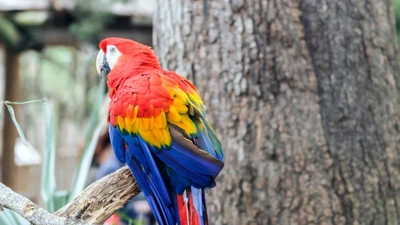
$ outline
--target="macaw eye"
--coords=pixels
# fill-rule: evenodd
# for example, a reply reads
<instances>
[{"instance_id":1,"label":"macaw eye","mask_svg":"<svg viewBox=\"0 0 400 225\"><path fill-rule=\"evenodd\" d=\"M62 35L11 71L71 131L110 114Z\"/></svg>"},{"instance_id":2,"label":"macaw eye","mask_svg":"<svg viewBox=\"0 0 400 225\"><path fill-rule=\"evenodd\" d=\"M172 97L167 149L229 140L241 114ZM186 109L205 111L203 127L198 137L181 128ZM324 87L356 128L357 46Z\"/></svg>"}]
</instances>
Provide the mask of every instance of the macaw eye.
<instances>
[{"instance_id":1,"label":"macaw eye","mask_svg":"<svg viewBox=\"0 0 400 225\"><path fill-rule=\"evenodd\" d=\"M116 48L114 47L110 47L109 51L111 52L115 52L116 50Z\"/></svg>"}]
</instances>

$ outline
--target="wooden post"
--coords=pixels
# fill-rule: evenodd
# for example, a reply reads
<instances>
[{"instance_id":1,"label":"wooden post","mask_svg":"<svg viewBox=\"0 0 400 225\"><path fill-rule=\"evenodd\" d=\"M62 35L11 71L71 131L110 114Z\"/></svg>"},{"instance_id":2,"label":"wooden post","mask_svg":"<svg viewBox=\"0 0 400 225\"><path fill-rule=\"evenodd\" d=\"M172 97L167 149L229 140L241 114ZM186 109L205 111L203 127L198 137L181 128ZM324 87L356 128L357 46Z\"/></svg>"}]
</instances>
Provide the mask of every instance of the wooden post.
<instances>
[{"instance_id":1,"label":"wooden post","mask_svg":"<svg viewBox=\"0 0 400 225\"><path fill-rule=\"evenodd\" d=\"M14 173L15 169L14 156L14 148L16 139L18 135L17 131L6 108L4 110L4 118L3 141L3 147L2 145L3 152L1 174L2 172L2 182L9 187L13 188L13 181L15 178ZM19 53L8 47L6 47L5 60L5 95L4 99L11 101L16 101L20 100L19 69ZM14 110L16 115L18 115L18 105L13 105Z\"/></svg>"}]
</instances>

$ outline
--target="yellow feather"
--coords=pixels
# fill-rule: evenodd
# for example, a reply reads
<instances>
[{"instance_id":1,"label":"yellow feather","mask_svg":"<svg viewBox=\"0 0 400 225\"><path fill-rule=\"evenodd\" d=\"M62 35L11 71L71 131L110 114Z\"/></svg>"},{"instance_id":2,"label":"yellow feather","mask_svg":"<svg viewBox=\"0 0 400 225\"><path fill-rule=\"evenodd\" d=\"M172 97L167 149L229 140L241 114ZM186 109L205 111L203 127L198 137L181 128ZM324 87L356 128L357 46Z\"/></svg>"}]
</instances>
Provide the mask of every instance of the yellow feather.
<instances>
[{"instance_id":1,"label":"yellow feather","mask_svg":"<svg viewBox=\"0 0 400 225\"><path fill-rule=\"evenodd\" d=\"M139 124L138 120L141 120L137 118L138 110L138 105L136 105L133 110L133 113L131 118L128 119L130 120L125 120L126 124L127 125L129 124L131 126L126 126L128 127L129 130L127 131L137 134L138 132Z\"/></svg>"},{"instance_id":2,"label":"yellow feather","mask_svg":"<svg viewBox=\"0 0 400 225\"><path fill-rule=\"evenodd\" d=\"M137 118L137 121L136 121L138 124L138 131L141 132L139 131L143 130L143 122L142 118Z\"/></svg>"},{"instance_id":3,"label":"yellow feather","mask_svg":"<svg viewBox=\"0 0 400 225\"><path fill-rule=\"evenodd\" d=\"M162 128L167 128L167 123L166 114L163 110L160 114L161 118L161 122Z\"/></svg>"},{"instance_id":4,"label":"yellow feather","mask_svg":"<svg viewBox=\"0 0 400 225\"><path fill-rule=\"evenodd\" d=\"M161 147L161 146L157 140L156 140L152 131L148 131L140 130L139 133L142 138L148 143L151 145L156 146L159 148Z\"/></svg>"},{"instance_id":5,"label":"yellow feather","mask_svg":"<svg viewBox=\"0 0 400 225\"><path fill-rule=\"evenodd\" d=\"M154 128L154 121L155 123L154 118L153 116L149 118L148 117L149 123L148 128L149 130L153 130Z\"/></svg>"},{"instance_id":6,"label":"yellow feather","mask_svg":"<svg viewBox=\"0 0 400 225\"><path fill-rule=\"evenodd\" d=\"M190 113L192 115L196 114L198 116L203 117L204 111L202 104L203 104L201 99L200 96L196 95L191 95L193 94L188 93L188 97L189 105L191 106ZM192 112L193 109L193 114Z\"/></svg>"},{"instance_id":7,"label":"yellow feather","mask_svg":"<svg viewBox=\"0 0 400 225\"><path fill-rule=\"evenodd\" d=\"M175 88L176 94L176 98L177 98L183 102L186 102L188 99L187 95L182 89L178 88L176 90Z\"/></svg>"},{"instance_id":8,"label":"yellow feather","mask_svg":"<svg viewBox=\"0 0 400 225\"><path fill-rule=\"evenodd\" d=\"M135 121L136 121L137 116L138 112L138 106L137 104L134 108L132 120Z\"/></svg>"},{"instance_id":9,"label":"yellow feather","mask_svg":"<svg viewBox=\"0 0 400 225\"><path fill-rule=\"evenodd\" d=\"M125 122L124 118L123 118L120 116L117 117L118 121L118 124L120 129L123 130L125 127Z\"/></svg>"},{"instance_id":10,"label":"yellow feather","mask_svg":"<svg viewBox=\"0 0 400 225\"><path fill-rule=\"evenodd\" d=\"M126 118L125 121L126 123L132 126L135 122L136 120L136 118L130 117L131 118Z\"/></svg>"},{"instance_id":11,"label":"yellow feather","mask_svg":"<svg viewBox=\"0 0 400 225\"><path fill-rule=\"evenodd\" d=\"M152 131L156 140L158 140L161 145L165 146L169 146L170 143L169 143L168 139L164 136L164 132L162 131L165 129L153 129L153 131Z\"/></svg>"},{"instance_id":12,"label":"yellow feather","mask_svg":"<svg viewBox=\"0 0 400 225\"><path fill-rule=\"evenodd\" d=\"M202 104L202 101L199 95L196 95L188 93L188 95L187 93L188 99L197 104Z\"/></svg>"},{"instance_id":13,"label":"yellow feather","mask_svg":"<svg viewBox=\"0 0 400 225\"><path fill-rule=\"evenodd\" d=\"M164 124L161 122L163 122L162 120L162 116L161 114L164 114L164 118L165 118L165 114L166 113L162 112L158 116L154 117L154 127L157 129L164 128Z\"/></svg>"},{"instance_id":14,"label":"yellow feather","mask_svg":"<svg viewBox=\"0 0 400 225\"><path fill-rule=\"evenodd\" d=\"M181 121L181 117L177 110L174 106L172 106L169 108L169 112L167 114L168 121L175 123L179 123Z\"/></svg>"},{"instance_id":15,"label":"yellow feather","mask_svg":"<svg viewBox=\"0 0 400 225\"><path fill-rule=\"evenodd\" d=\"M193 106L194 105L190 104L188 106L188 111L189 115L193 116L194 115L194 111Z\"/></svg>"},{"instance_id":16,"label":"yellow feather","mask_svg":"<svg viewBox=\"0 0 400 225\"><path fill-rule=\"evenodd\" d=\"M164 138L165 139L163 135L162 129L153 129L153 131L152 131L154 135L155 138L161 142L164 142Z\"/></svg>"},{"instance_id":17,"label":"yellow feather","mask_svg":"<svg viewBox=\"0 0 400 225\"><path fill-rule=\"evenodd\" d=\"M131 119L127 117L125 117L125 128L128 132L132 132L132 126Z\"/></svg>"},{"instance_id":18,"label":"yellow feather","mask_svg":"<svg viewBox=\"0 0 400 225\"><path fill-rule=\"evenodd\" d=\"M188 111L188 107L184 105L175 105L175 107L178 113L183 114L183 113L187 113Z\"/></svg>"},{"instance_id":19,"label":"yellow feather","mask_svg":"<svg viewBox=\"0 0 400 225\"><path fill-rule=\"evenodd\" d=\"M136 134L138 133L139 129L139 120L141 119L136 118L134 124L132 126L132 132Z\"/></svg>"},{"instance_id":20,"label":"yellow feather","mask_svg":"<svg viewBox=\"0 0 400 225\"><path fill-rule=\"evenodd\" d=\"M162 130L164 137L165 142L167 146L171 146L170 145L172 141L172 139L168 129L162 129Z\"/></svg>"},{"instance_id":21,"label":"yellow feather","mask_svg":"<svg viewBox=\"0 0 400 225\"><path fill-rule=\"evenodd\" d=\"M192 129L185 124L181 122L173 124L177 126L180 128L189 136L190 136L194 133L189 131Z\"/></svg>"},{"instance_id":22,"label":"yellow feather","mask_svg":"<svg viewBox=\"0 0 400 225\"><path fill-rule=\"evenodd\" d=\"M175 98L174 101L174 106L178 112L179 113L186 113L188 112L188 108L185 103L181 100L177 98Z\"/></svg>"},{"instance_id":23,"label":"yellow feather","mask_svg":"<svg viewBox=\"0 0 400 225\"><path fill-rule=\"evenodd\" d=\"M174 104L177 105L186 105L186 101L182 101L182 100L178 98L174 98Z\"/></svg>"},{"instance_id":24,"label":"yellow feather","mask_svg":"<svg viewBox=\"0 0 400 225\"><path fill-rule=\"evenodd\" d=\"M145 130L143 131L148 131L149 127L149 119L147 118L141 118L142 122L142 126L141 129Z\"/></svg>"},{"instance_id":25,"label":"yellow feather","mask_svg":"<svg viewBox=\"0 0 400 225\"><path fill-rule=\"evenodd\" d=\"M181 116L182 119L182 123L184 124L186 128L184 129L186 133L190 135L191 134L193 134L197 133L197 130L195 125L191 119L190 119L188 115Z\"/></svg>"}]
</instances>

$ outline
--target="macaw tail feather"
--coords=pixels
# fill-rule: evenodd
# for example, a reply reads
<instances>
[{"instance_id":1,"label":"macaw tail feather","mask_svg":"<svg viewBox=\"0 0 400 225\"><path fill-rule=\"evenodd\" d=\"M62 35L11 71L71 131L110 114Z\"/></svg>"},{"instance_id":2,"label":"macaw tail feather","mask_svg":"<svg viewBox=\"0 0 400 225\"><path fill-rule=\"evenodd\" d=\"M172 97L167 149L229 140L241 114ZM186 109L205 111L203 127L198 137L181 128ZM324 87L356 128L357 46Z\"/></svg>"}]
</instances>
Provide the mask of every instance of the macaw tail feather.
<instances>
[{"instance_id":1,"label":"macaw tail feather","mask_svg":"<svg viewBox=\"0 0 400 225\"><path fill-rule=\"evenodd\" d=\"M180 220L180 225L208 225L208 219L206 206L205 201L205 193L204 189L200 189L192 187L187 189L181 194L177 194L178 215Z\"/></svg>"}]
</instances>

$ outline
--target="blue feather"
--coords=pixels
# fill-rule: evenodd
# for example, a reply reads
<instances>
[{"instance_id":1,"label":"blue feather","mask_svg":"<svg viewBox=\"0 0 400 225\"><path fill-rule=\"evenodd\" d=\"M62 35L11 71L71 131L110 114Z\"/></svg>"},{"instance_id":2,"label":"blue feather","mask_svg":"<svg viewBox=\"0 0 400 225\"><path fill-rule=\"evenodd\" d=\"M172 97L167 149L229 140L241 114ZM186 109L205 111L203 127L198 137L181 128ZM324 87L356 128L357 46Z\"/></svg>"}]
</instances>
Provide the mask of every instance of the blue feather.
<instances>
[{"instance_id":1,"label":"blue feather","mask_svg":"<svg viewBox=\"0 0 400 225\"><path fill-rule=\"evenodd\" d=\"M159 169L155 163L152 155L147 145L142 138L138 137L140 143L142 148L141 148L149 164L150 171L148 171L150 180L156 187L162 187L157 189L159 192L160 196L165 204L170 205L172 205L169 194L168 190L166 189L166 185L160 173Z\"/></svg>"},{"instance_id":2,"label":"blue feather","mask_svg":"<svg viewBox=\"0 0 400 225\"><path fill-rule=\"evenodd\" d=\"M174 224L173 219L162 204L160 204L159 197L153 190L155 189L154 186L149 183L146 175L140 167L139 163L133 156L132 159L135 159L135 163L131 161L128 165L134 175L139 186L143 192L149 204L149 205L157 218L158 221L164 221L166 224L168 220L170 224ZM128 159L127 162L129 162Z\"/></svg>"},{"instance_id":3,"label":"blue feather","mask_svg":"<svg viewBox=\"0 0 400 225\"><path fill-rule=\"evenodd\" d=\"M202 189L198 189L198 188L191 187L191 192L193 200L193 203L194 207L198 214L198 216L202 218L202 219L199 220L202 222L204 222L204 218L203 220L204 214L204 208L203 195L204 193Z\"/></svg>"},{"instance_id":4,"label":"blue feather","mask_svg":"<svg viewBox=\"0 0 400 225\"><path fill-rule=\"evenodd\" d=\"M188 179L180 173L172 169L171 167L167 166L166 167L166 171L168 176L169 176L171 184L176 193L181 193L185 190L184 189L192 185L194 183Z\"/></svg>"},{"instance_id":5,"label":"blue feather","mask_svg":"<svg viewBox=\"0 0 400 225\"><path fill-rule=\"evenodd\" d=\"M189 169L195 172L206 175L216 177L222 169L223 165L222 161L220 161L208 155L209 154L200 149L197 149L198 152L193 152L189 151L184 147L178 144L173 142L172 145L172 150L167 151L165 154L169 154L175 159L183 165Z\"/></svg>"},{"instance_id":6,"label":"blue feather","mask_svg":"<svg viewBox=\"0 0 400 225\"><path fill-rule=\"evenodd\" d=\"M112 147L114 153L116 157L121 163L125 163L125 143L120 134L120 132L117 128L110 125L109 128L109 132L110 140Z\"/></svg>"},{"instance_id":7,"label":"blue feather","mask_svg":"<svg viewBox=\"0 0 400 225\"><path fill-rule=\"evenodd\" d=\"M110 127L110 134L113 133L113 139L112 146L115 151L123 151L123 153L119 152L115 154L125 155L125 161L128 166L135 177L138 184L145 196L154 214L157 218L157 221L162 224L176 224L177 220L175 206L171 199L172 193L169 192L168 186L161 175L160 169L156 165L154 156L150 151L144 141L139 136L127 135L123 135L119 129L115 127ZM117 143L124 143L124 149L117 148ZM129 148L125 149L125 141L127 144Z\"/></svg>"},{"instance_id":8,"label":"blue feather","mask_svg":"<svg viewBox=\"0 0 400 225\"><path fill-rule=\"evenodd\" d=\"M180 180L184 180L184 177L185 178L190 181L189 186L192 185L199 187L209 186L213 184L213 178L209 176L201 174L196 173L187 168L183 166L181 162L177 162L172 156L171 158L169 154L163 154L170 151L164 150L159 154L156 155L174 171L177 173L174 175L182 176L178 178L175 178L180 181ZM175 192L180 195L183 191L183 189L182 188L178 188L179 184L178 184L176 185L175 186Z\"/></svg>"},{"instance_id":9,"label":"blue feather","mask_svg":"<svg viewBox=\"0 0 400 225\"><path fill-rule=\"evenodd\" d=\"M205 128L203 136L204 140L207 144L208 147L205 150L212 155L218 159L222 161L224 161L224 155L221 143L220 142L217 137L215 132L210 124L207 119L203 119L203 123L205 126Z\"/></svg>"}]
</instances>

